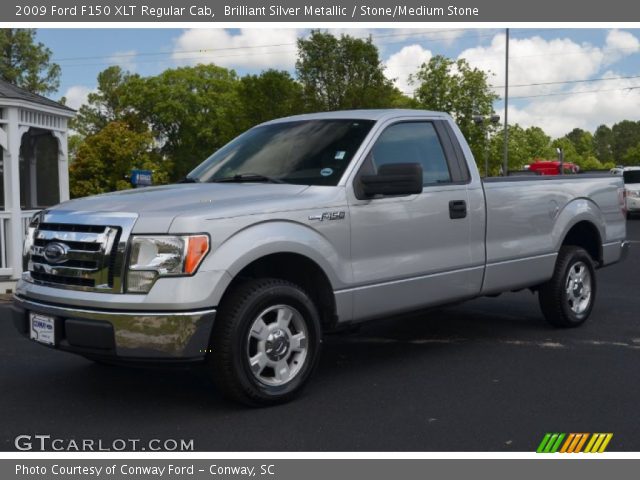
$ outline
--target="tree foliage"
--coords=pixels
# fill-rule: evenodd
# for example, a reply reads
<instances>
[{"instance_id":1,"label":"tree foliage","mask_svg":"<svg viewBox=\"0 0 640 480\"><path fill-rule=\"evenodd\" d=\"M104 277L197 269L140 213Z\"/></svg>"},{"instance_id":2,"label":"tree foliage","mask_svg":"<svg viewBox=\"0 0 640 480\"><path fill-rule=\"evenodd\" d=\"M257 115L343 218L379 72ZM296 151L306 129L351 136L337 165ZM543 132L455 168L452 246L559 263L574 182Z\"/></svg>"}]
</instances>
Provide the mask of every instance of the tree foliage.
<instances>
[{"instance_id":1,"label":"tree foliage","mask_svg":"<svg viewBox=\"0 0 640 480\"><path fill-rule=\"evenodd\" d=\"M596 130L593 137L594 146L594 154L601 161L606 163L614 161L613 146L614 141L612 129L606 125L599 125Z\"/></svg>"},{"instance_id":2,"label":"tree foliage","mask_svg":"<svg viewBox=\"0 0 640 480\"><path fill-rule=\"evenodd\" d=\"M640 139L635 146L628 148L622 158L622 164L627 165L640 165Z\"/></svg>"},{"instance_id":3,"label":"tree foliage","mask_svg":"<svg viewBox=\"0 0 640 480\"><path fill-rule=\"evenodd\" d=\"M17 29L5 28L0 30L0 78L36 94L46 94L54 92L58 89L61 71L60 66L51 61L52 51L35 39L35 29Z\"/></svg>"},{"instance_id":4,"label":"tree foliage","mask_svg":"<svg viewBox=\"0 0 640 480\"><path fill-rule=\"evenodd\" d=\"M258 75L246 75L240 79L238 87L238 95L241 106L243 121L247 128L272 119L298 114L304 111L303 86L294 80L287 71L267 70Z\"/></svg>"},{"instance_id":5,"label":"tree foliage","mask_svg":"<svg viewBox=\"0 0 640 480\"><path fill-rule=\"evenodd\" d=\"M300 38L297 43L298 57L296 64L297 77L302 86L308 108L312 110L329 111L362 108L382 108L391 106L393 102L398 100L398 91L384 74L384 67L376 47L370 39L364 40L345 35L337 37L329 33L314 30L307 39Z\"/></svg>"},{"instance_id":6,"label":"tree foliage","mask_svg":"<svg viewBox=\"0 0 640 480\"><path fill-rule=\"evenodd\" d=\"M416 73L410 76L410 82L416 87L415 92L417 107L430 110L447 112L452 115L464 135L468 140L476 158L483 158L486 146L485 141L485 127L493 131L496 127L489 124L478 126L474 123L474 116L479 115L487 117L494 113L493 104L498 97L491 89L488 82L488 74L480 69L472 68L465 59L453 60L440 55L436 55L430 59L428 63L423 64Z\"/></svg>"},{"instance_id":7,"label":"tree foliage","mask_svg":"<svg viewBox=\"0 0 640 480\"><path fill-rule=\"evenodd\" d=\"M400 92L384 74L384 66L372 41L314 31L308 38L299 40L295 77L285 71L267 70L257 74L238 76L235 71L210 64L168 69L155 76L144 77L124 71L119 66L109 67L98 75L96 90L90 94L71 125L76 134L70 138L72 195L85 195L130 187L124 177L135 167L155 170L155 183L179 180L214 151L245 130L270 119L313 111L370 108L417 108L448 112L452 115L468 141L482 172L487 154L491 175L499 174L502 164L504 141L502 126L489 124L476 125L473 120L476 115L487 117L494 113L493 104L498 97L489 86L489 73L472 67L465 61L436 56L421 66L411 78L416 95L412 99ZM554 141L540 128L509 125L509 170L520 170L537 159L555 159L557 146L563 148L566 161L576 163L584 169L610 168L614 163L640 164L640 122L623 121L610 127L602 125L593 133L577 128Z\"/></svg>"},{"instance_id":8,"label":"tree foliage","mask_svg":"<svg viewBox=\"0 0 640 480\"><path fill-rule=\"evenodd\" d=\"M144 78L132 77L128 83L122 99L154 133L160 153L167 158L174 159L174 168L170 177L175 180L180 179L212 153L236 136L246 125L239 114L241 106L238 95L238 79L235 71L212 65L198 65L194 67L184 67L166 70L157 76Z\"/></svg>"},{"instance_id":9,"label":"tree foliage","mask_svg":"<svg viewBox=\"0 0 640 480\"><path fill-rule=\"evenodd\" d=\"M152 152L153 137L150 132L135 132L124 122L112 121L98 132L86 138L84 142L79 146L74 160L70 165L69 171L70 177L70 192L72 197L80 197L88 195L130 188L130 184L126 179L132 169L136 168L152 170L155 183L166 183L168 179L167 169L168 165Z\"/></svg>"},{"instance_id":10,"label":"tree foliage","mask_svg":"<svg viewBox=\"0 0 640 480\"><path fill-rule=\"evenodd\" d=\"M575 128L565 136L573 145L577 154L583 158L594 157L594 139L591 133L579 128Z\"/></svg>"},{"instance_id":11,"label":"tree foliage","mask_svg":"<svg viewBox=\"0 0 640 480\"><path fill-rule=\"evenodd\" d=\"M525 129L517 124L508 126L509 150L509 170L523 170L525 166L530 164L537 159L549 159L553 154L553 150L551 144L551 138L541 129L537 127L530 127ZM492 136L490 147L490 175L498 175L501 170L503 162L504 142L504 136L501 130Z\"/></svg>"},{"instance_id":12,"label":"tree foliage","mask_svg":"<svg viewBox=\"0 0 640 480\"><path fill-rule=\"evenodd\" d=\"M111 66L98 74L96 91L89 93L87 97L87 103L80 107L76 116L70 123L70 127L82 136L93 134L98 132L111 122L124 119L128 112L130 124L135 123L135 114L129 112L129 106L122 101L132 78L136 77L124 71L118 66Z\"/></svg>"},{"instance_id":13,"label":"tree foliage","mask_svg":"<svg viewBox=\"0 0 640 480\"><path fill-rule=\"evenodd\" d=\"M625 165L630 164L638 164L640 159L633 160L629 150L635 148L638 143L640 143L640 121L636 122L627 120L620 121L612 126L613 143L612 148L614 158L616 163L620 163Z\"/></svg>"},{"instance_id":14,"label":"tree foliage","mask_svg":"<svg viewBox=\"0 0 640 480\"><path fill-rule=\"evenodd\" d=\"M493 103L498 97L491 89L488 83L488 74L480 69L470 67L465 59L453 60L440 55L436 55L430 59L428 63L423 64L416 73L411 76L411 83L416 86L415 94L419 106L423 108L450 113L458 123L465 127L472 125L474 115L489 115L494 113Z\"/></svg>"}]
</instances>

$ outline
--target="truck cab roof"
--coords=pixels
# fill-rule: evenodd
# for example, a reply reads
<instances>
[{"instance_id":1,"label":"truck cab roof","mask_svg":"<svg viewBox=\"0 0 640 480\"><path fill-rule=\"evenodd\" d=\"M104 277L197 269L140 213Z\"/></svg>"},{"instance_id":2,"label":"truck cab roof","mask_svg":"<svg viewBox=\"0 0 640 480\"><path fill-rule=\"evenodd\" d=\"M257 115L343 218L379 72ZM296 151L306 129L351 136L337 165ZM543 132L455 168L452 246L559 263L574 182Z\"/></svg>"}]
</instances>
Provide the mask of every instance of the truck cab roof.
<instances>
[{"instance_id":1,"label":"truck cab roof","mask_svg":"<svg viewBox=\"0 0 640 480\"><path fill-rule=\"evenodd\" d=\"M360 110L346 110L330 112L311 113L286 117L273 120L263 123L263 125L270 124L294 121L301 121L331 119L340 119L371 120L376 121L407 117L413 117L436 118L447 119L452 118L447 113L424 110L412 109L362 109Z\"/></svg>"}]
</instances>

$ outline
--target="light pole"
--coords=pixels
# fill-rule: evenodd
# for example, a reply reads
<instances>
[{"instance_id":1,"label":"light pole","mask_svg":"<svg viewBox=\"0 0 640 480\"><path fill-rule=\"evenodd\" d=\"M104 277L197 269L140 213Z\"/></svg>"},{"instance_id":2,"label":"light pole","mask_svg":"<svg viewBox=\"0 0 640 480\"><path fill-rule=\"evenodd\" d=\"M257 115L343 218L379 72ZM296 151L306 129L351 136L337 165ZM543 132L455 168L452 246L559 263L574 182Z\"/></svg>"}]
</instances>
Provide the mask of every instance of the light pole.
<instances>
[{"instance_id":1,"label":"light pole","mask_svg":"<svg viewBox=\"0 0 640 480\"><path fill-rule=\"evenodd\" d=\"M500 120L500 116L495 114L490 116L474 115L473 118L474 123L479 126L482 126L484 130L485 140L485 150L484 154L485 172L485 178L489 176L489 126L487 122L496 125Z\"/></svg>"},{"instance_id":2,"label":"light pole","mask_svg":"<svg viewBox=\"0 0 640 480\"><path fill-rule=\"evenodd\" d=\"M505 76L504 111L504 146L503 169L503 175L508 175L508 111L509 89L509 53L510 31L508 27L505 32Z\"/></svg>"},{"instance_id":3,"label":"light pole","mask_svg":"<svg viewBox=\"0 0 640 480\"><path fill-rule=\"evenodd\" d=\"M558 147L556 150L559 164L559 174L562 175L564 174L564 153L562 148Z\"/></svg>"}]
</instances>

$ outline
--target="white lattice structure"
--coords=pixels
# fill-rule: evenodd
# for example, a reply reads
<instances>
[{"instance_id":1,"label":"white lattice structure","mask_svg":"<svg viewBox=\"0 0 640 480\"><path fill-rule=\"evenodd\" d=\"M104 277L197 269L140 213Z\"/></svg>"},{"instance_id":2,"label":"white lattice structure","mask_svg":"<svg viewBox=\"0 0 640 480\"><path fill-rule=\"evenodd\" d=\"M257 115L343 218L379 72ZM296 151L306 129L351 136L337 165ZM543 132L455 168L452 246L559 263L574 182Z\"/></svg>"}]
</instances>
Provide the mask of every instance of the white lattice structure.
<instances>
[{"instance_id":1,"label":"white lattice structure","mask_svg":"<svg viewBox=\"0 0 640 480\"><path fill-rule=\"evenodd\" d=\"M22 245L25 229L34 212L69 198L67 127L68 121L75 113L72 109L44 97L29 92L0 80L0 269L0 294L12 285L22 272Z\"/></svg>"}]
</instances>

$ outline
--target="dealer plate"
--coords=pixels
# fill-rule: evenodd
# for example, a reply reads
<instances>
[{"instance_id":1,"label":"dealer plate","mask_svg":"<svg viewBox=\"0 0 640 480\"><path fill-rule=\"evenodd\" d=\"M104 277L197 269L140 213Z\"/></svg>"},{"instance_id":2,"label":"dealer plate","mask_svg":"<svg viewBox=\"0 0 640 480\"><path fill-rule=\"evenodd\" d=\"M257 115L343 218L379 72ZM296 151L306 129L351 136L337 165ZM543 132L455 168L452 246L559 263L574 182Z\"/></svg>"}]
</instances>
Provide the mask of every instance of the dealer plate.
<instances>
[{"instance_id":1,"label":"dealer plate","mask_svg":"<svg viewBox=\"0 0 640 480\"><path fill-rule=\"evenodd\" d=\"M51 316L30 312L29 316L30 322L30 338L38 342L49 345L55 345L55 319Z\"/></svg>"}]
</instances>

